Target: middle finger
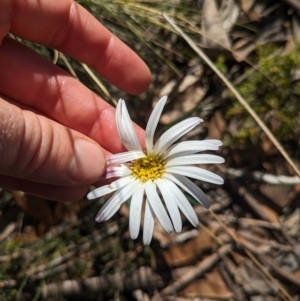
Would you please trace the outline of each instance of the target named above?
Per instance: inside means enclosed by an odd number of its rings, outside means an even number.
[[[31,50],[17,42],[7,38],[3,42],[0,48],[0,92],[17,101],[38,110],[53,119],[88,136],[98,142],[104,148],[113,153],[124,150],[118,135],[115,122],[115,109],[71,76],[66,72]],[[139,138],[143,136],[143,132],[140,128],[136,127]]]

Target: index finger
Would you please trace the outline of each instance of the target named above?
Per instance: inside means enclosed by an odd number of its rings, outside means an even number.
[[[143,61],[128,47],[102,25],[88,12],[81,6],[72,0],[52,0],[48,1],[34,0],[6,0],[0,2],[0,36],[0,41],[4,34],[9,31],[18,36],[36,43],[50,46],[76,59],[89,65],[109,81],[126,92],[132,94],[139,94],[147,89],[151,79],[150,71]]]

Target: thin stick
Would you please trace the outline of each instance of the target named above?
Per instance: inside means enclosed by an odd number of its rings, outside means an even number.
[[[69,62],[67,58],[63,53],[59,52],[58,53],[59,58],[61,58],[70,72],[73,77],[77,79],[78,79],[77,75],[75,71]]]
[[[117,105],[117,101],[113,98],[111,96],[109,92],[99,79],[98,79],[92,71],[86,64],[82,63],[81,64],[84,69],[92,79],[95,83],[106,96],[110,98],[112,102],[115,106]]]
[[[58,61],[59,55],[58,51],[54,49],[53,52],[54,50],[54,55],[52,61],[52,63],[56,65]]]
[[[163,14],[163,16],[168,22],[182,37],[189,45],[207,64],[219,77],[228,88],[230,89],[237,99],[253,118],[271,141],[286,160],[291,166],[300,178],[300,170],[296,166],[290,157],[282,146],[277,139],[256,113],[249,105],[228,79],[224,75],[220,70],[216,68],[216,67],[206,54],[193,42],[191,38],[190,38],[175,24],[167,14]]]

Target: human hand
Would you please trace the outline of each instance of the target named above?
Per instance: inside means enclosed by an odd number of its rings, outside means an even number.
[[[22,191],[49,199],[66,201],[80,199],[86,192],[90,184],[96,181],[105,170],[105,153],[122,151],[122,145],[117,133],[115,122],[115,110],[108,104],[63,70],[14,40],[5,37],[8,32],[27,40],[52,47],[90,66],[109,81],[127,93],[138,94],[146,90],[150,82],[150,71],[137,55],[105,28],[83,8],[72,0],[50,0],[46,1],[32,0],[15,1],[11,0],[1,0],[0,5],[0,63],[0,187]],[[138,129],[140,136],[144,134]]]

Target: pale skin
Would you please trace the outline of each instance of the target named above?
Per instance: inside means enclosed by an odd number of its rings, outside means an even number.
[[[33,51],[7,37],[8,32],[27,40],[54,48],[88,65],[118,88],[130,94],[139,94],[147,90],[151,77],[149,69],[139,57],[83,8],[72,0],[0,0],[0,181],[0,187],[15,190],[21,190],[34,195],[53,200],[68,201],[78,200],[85,195],[90,185],[99,179],[105,171],[106,154],[124,151],[115,126],[115,109],[67,73],[40,56]],[[143,137],[143,131],[137,127],[138,136]]]

